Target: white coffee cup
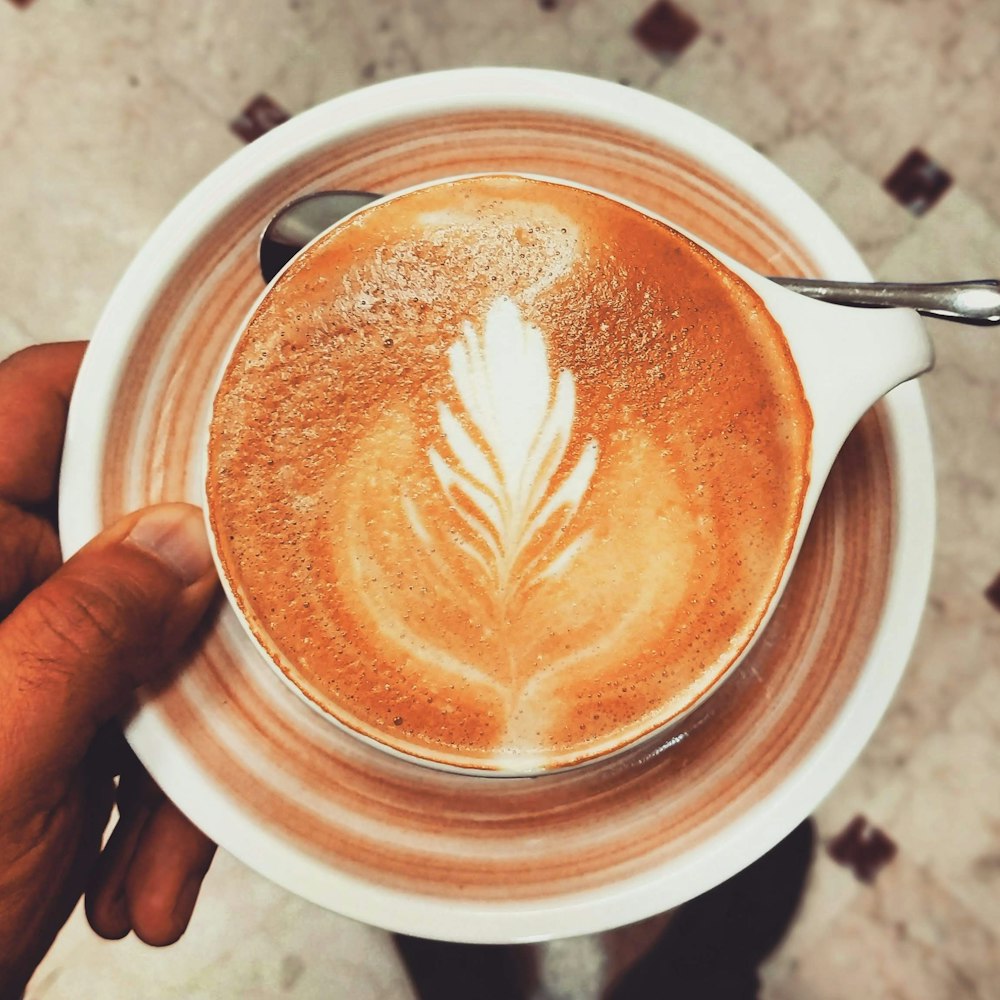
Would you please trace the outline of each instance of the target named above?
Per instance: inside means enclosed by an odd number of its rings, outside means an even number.
[[[126,727],[129,741],[168,796],[229,851],[288,889],[349,916],[401,932],[464,941],[516,941],[585,933],[637,920],[700,894],[760,856],[810,813],[855,760],[888,704],[908,659],[927,592],[934,533],[934,494],[928,430],[919,388],[911,382],[891,392],[849,440],[821,498],[782,602],[747,663],[687,721],[672,742],[550,778],[486,782],[413,766],[336,731],[282,687],[227,608],[172,685],[146,697]],[[523,170],[592,185],[656,211],[759,272],[805,270],[847,280],[869,277],[860,256],[824,212],[782,172],[738,139],[680,107],[611,83],[538,70],[473,69],[396,80],[344,96],[303,114],[249,146],[208,176],[157,229],[117,287],[94,334],[71,408],[62,480],[61,533],[68,555],[119,514],[157,500],[201,499],[202,439],[217,373],[239,323],[259,292],[255,239],[271,213],[295,196],[326,187],[390,191],[457,172]]]

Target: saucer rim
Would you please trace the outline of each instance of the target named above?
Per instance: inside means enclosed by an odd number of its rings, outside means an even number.
[[[512,903],[464,901],[388,889],[337,871],[264,828],[190,758],[182,742],[153,710],[140,711],[127,722],[128,740],[164,790],[204,830],[250,867],[299,895],[348,916],[395,931],[448,940],[489,943],[533,941],[603,930],[657,913],[710,889],[762,855],[822,800],[853,763],[886,710],[911,653],[930,582],[935,510],[930,432],[919,386],[912,382],[891,392],[884,400],[897,518],[887,592],[872,646],[855,687],[817,744],[777,787],[725,828],[652,873],[590,891]],[[546,70],[476,68],[397,79],[335,98],[289,121],[220,165],[177,205],[142,248],[111,297],[95,331],[95,346],[87,352],[69,414],[59,515],[65,555],[72,553],[102,528],[100,497],[112,401],[128,364],[131,344],[158,292],[192,245],[250,189],[294,159],[355,131],[426,113],[503,107],[564,113],[632,129],[705,163],[802,240],[822,272],[845,278],[871,278],[855,248],[820,207],[778,168],[733,135],[666,100],[600,80]]]

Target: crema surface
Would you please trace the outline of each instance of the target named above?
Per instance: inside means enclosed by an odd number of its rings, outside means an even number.
[[[258,641],[304,695],[351,729],[402,752],[458,767],[523,771],[560,767],[613,750],[680,714],[720,678],[758,628],[790,555],[808,479],[812,418],[781,330],[752,290],[700,248],[662,224],[595,193],[522,177],[481,177],[445,183],[368,208],[323,237],[284,272],[247,325],[225,372],[212,415],[207,490],[216,544],[230,587]]]

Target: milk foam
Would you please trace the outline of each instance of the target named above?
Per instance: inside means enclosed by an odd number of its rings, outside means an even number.
[[[528,225],[530,235],[542,236],[535,249],[536,256],[541,253],[537,278],[522,289],[519,296],[524,305],[530,305],[561,278],[580,260],[581,228],[571,217],[548,206],[547,217],[538,215],[538,206],[534,205],[535,226]],[[484,232],[481,214],[451,207],[447,209],[421,213],[418,217],[419,224],[428,232],[445,230],[464,232],[468,246],[493,242],[498,239],[515,248],[520,244],[519,232],[525,229],[524,223],[518,221],[492,222],[491,231]],[[516,218],[516,195],[507,199],[511,214]],[[531,217],[531,207],[526,216]]]
[[[678,712],[717,678],[755,629],[786,561],[800,508],[811,423],[780,332],[748,291],[668,230],[598,196],[521,178],[470,179],[404,196],[395,205],[375,206],[320,241],[271,290],[234,355],[215,407],[209,488],[217,545],[252,628],[279,666],[307,695],[351,727],[407,752],[461,765],[545,767],[597,754]]]
[[[437,404],[444,449],[430,447],[427,458],[439,484],[468,531],[454,542],[481,567],[494,589],[494,598],[501,607],[534,577],[564,573],[587,542],[586,534],[572,535],[571,522],[584,497],[597,465],[598,445],[590,439],[572,468],[558,484],[555,476],[571,441],[575,411],[575,381],[570,371],[552,372],[542,331],[525,321],[517,305],[507,296],[498,298],[487,312],[482,333],[466,321],[462,336],[448,349],[449,369],[460,408],[458,416],[444,401]],[[428,546],[431,539],[412,500],[404,497],[404,509],[418,539]],[[529,560],[524,559],[535,537],[556,518],[560,524],[551,542]]]

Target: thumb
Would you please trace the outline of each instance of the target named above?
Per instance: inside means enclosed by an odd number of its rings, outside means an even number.
[[[84,756],[98,727],[124,707],[131,692],[162,674],[182,647],[209,605],[217,583],[201,511],[187,504],[166,504],[130,514],[93,540],[27,597],[0,626],[0,681],[3,685],[4,723],[15,731],[7,748],[30,756],[31,770],[37,779],[50,769],[72,767]]]

